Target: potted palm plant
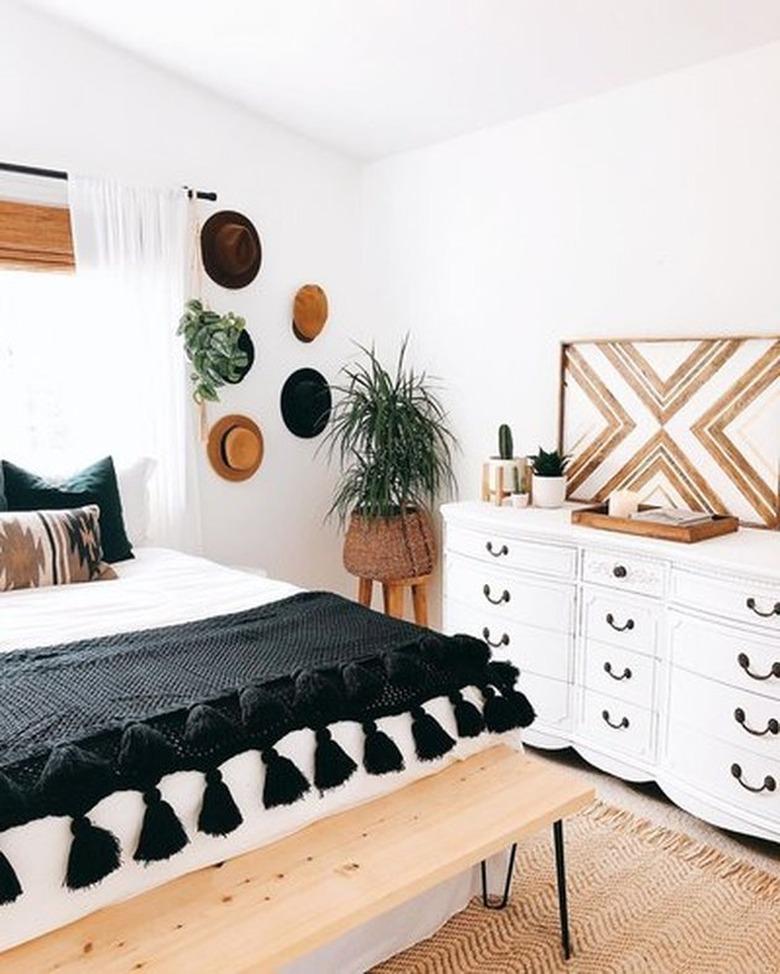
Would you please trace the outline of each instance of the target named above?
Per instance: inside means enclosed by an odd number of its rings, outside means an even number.
[[[388,371],[380,362],[374,350],[361,347],[364,359],[342,370],[347,381],[333,388],[338,397],[324,444],[330,458],[337,458],[341,469],[329,515],[337,515],[342,525],[348,525],[343,552],[344,564],[349,572],[361,578],[389,581],[427,575],[432,571],[437,557],[430,511],[438,497],[455,489],[451,454],[457,443],[446,422],[446,413],[427,374],[417,372],[404,361],[408,341],[404,341],[394,372]]]

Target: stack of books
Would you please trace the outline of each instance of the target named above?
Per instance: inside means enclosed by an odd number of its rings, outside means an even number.
[[[632,520],[685,527],[712,521],[715,516],[711,513],[672,508],[654,508],[649,510],[639,511],[629,516]]]

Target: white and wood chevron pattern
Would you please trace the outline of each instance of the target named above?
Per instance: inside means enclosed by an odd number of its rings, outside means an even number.
[[[569,498],[579,501],[605,500],[615,489],[628,488],[638,491],[643,502],[734,514],[745,523],[780,528],[780,338],[732,338],[714,339],[585,342],[567,344],[563,349],[562,447],[572,458],[569,470]]]

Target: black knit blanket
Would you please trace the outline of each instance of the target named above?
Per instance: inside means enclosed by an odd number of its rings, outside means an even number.
[[[443,637],[411,624],[384,616],[332,594],[310,592],[241,612],[173,626],[0,655],[0,832],[47,815],[70,816],[73,839],[64,883],[72,890],[95,884],[119,866],[122,854],[116,836],[92,823],[87,813],[100,800],[122,789],[142,792],[146,808],[133,858],[142,863],[163,860],[181,850],[190,840],[157,786],[164,775],[181,770],[201,771],[205,779],[198,829],[214,837],[231,833],[244,820],[220,772],[220,765],[237,754],[256,749],[265,767],[261,800],[265,807],[292,804],[314,787],[321,792],[345,783],[361,763],[369,774],[386,774],[403,770],[402,752],[376,722],[382,717],[409,712],[417,758],[428,761],[445,755],[456,741],[423,706],[434,697],[449,696],[459,737],[474,737],[486,730],[501,732],[529,724],[535,715],[526,698],[514,688],[518,672],[510,663],[491,661],[487,644],[470,636]],[[313,782],[274,746],[285,734],[304,727],[313,729],[314,761]],[[358,721],[364,730],[363,754],[348,755],[332,736],[328,725],[341,720]],[[0,833],[0,904],[14,901],[22,892],[15,870],[3,853]],[[462,695],[465,686],[478,686],[484,703],[480,709]]]

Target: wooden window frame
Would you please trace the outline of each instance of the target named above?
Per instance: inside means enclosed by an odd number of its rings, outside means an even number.
[[[72,272],[75,268],[75,262],[69,209],[65,207],[36,204],[16,201],[0,200],[0,268]]]

